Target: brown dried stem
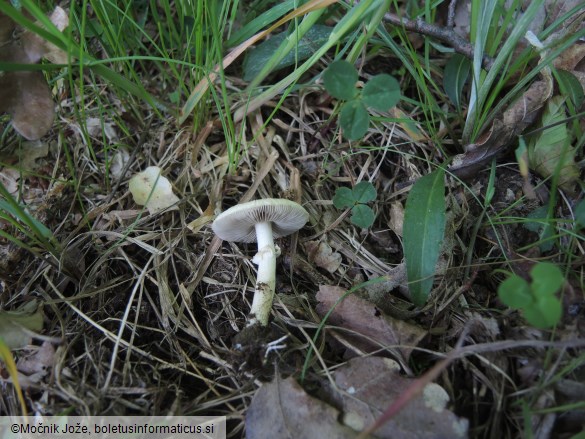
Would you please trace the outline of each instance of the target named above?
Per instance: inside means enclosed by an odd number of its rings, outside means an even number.
[[[411,20],[399,17],[393,13],[388,13],[383,16],[385,21],[394,25],[403,27],[406,30],[418,33],[435,38],[450,45],[455,51],[473,60],[474,53],[473,47],[470,43],[450,28],[445,28],[430,24],[419,18],[415,20]],[[483,56],[482,65],[484,69],[489,70],[493,64],[493,59],[488,56]]]

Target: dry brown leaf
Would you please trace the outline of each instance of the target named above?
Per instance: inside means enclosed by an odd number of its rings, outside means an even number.
[[[392,202],[390,206],[390,219],[388,225],[392,231],[402,238],[403,229],[404,217],[404,208],[401,202]]]
[[[4,72],[0,76],[0,113],[6,112],[12,114],[12,123],[16,131],[28,140],[35,140],[40,138],[51,128],[54,118],[54,107],[50,90],[42,73],[34,71],[16,71],[14,72]],[[19,41],[10,41],[11,34],[16,27],[14,23],[4,15],[0,15],[0,24],[2,24],[2,31],[0,35],[0,41],[4,43],[0,47],[0,61],[14,63],[37,63],[44,57],[56,63],[64,63],[68,60],[63,52],[37,35],[28,31],[24,32]],[[63,9],[57,6],[50,18],[59,30],[63,30],[68,24],[68,17]]]
[[[575,69],[580,62],[585,58],[585,43],[578,43],[571,46],[564,51],[554,60],[553,64],[556,69],[559,69],[571,71]]]
[[[41,58],[45,58],[51,62],[57,64],[67,64],[67,54],[61,49],[41,37],[37,34],[26,30],[21,37],[23,49],[27,56],[30,64],[39,62]],[[51,21],[55,26],[61,32],[68,27],[69,23],[68,15],[61,7],[57,6],[49,17]],[[38,21],[34,23],[40,27],[45,27]]]
[[[271,382],[263,385],[253,398],[246,415],[246,437],[255,438],[352,438],[374,422],[391,403],[402,395],[414,380],[402,377],[396,364],[391,360],[379,357],[354,358],[333,373],[336,387],[323,383],[329,401],[333,401],[341,410],[307,394],[293,377],[283,380],[277,377]],[[390,421],[369,437],[400,439],[459,437],[467,437],[468,420],[458,418],[446,408],[449,398],[445,390],[434,382],[427,385],[422,394],[413,400]]]
[[[114,122],[102,122],[102,120],[98,118],[88,118],[86,121],[86,127],[89,134],[93,137],[101,139],[104,134],[108,140],[112,143],[116,143],[119,139],[115,126]]]
[[[400,121],[398,123],[400,126],[408,136],[409,139],[414,142],[423,142],[429,140],[428,135],[417,126],[415,121],[408,115],[397,107],[395,107],[389,110],[390,117],[398,119]]]
[[[403,321],[391,318],[375,307],[372,303],[351,294],[335,307],[328,319],[327,323],[345,328],[362,335],[356,342],[363,351],[370,352],[378,349],[382,346],[401,346],[400,351],[407,361],[412,347],[416,346],[425,335],[426,331],[419,327]],[[316,298],[319,302],[316,309],[320,316],[324,316],[335,304],[342,295],[346,293],[345,289],[335,286],[320,285]]]
[[[307,254],[309,263],[313,263],[317,266],[326,270],[331,273],[335,272],[340,266],[342,261],[342,257],[340,253],[334,252],[330,245],[323,241],[309,241],[305,243],[305,247]]]
[[[335,371],[334,377],[338,392],[331,391],[331,397],[342,410],[344,423],[359,431],[363,430],[373,424],[391,403],[399,398],[413,383],[414,379],[403,377],[391,360],[379,357],[362,357],[353,359]],[[455,438],[467,436],[468,423],[467,419],[459,418],[446,408],[450,397],[442,387],[434,383],[429,383],[421,395],[413,399],[392,419],[374,433],[376,437],[394,439],[437,438]]]
[[[40,347],[35,347],[33,353],[30,355],[21,357],[17,363],[17,367],[18,371],[28,376],[35,374],[46,374],[47,370],[54,365],[55,357],[55,350],[52,343],[46,340]]]
[[[0,182],[11,195],[17,194],[19,187],[20,172],[16,169],[10,168],[3,168],[0,173]]]
[[[535,121],[541,109],[552,94],[552,81],[549,77],[544,80],[537,81],[532,84],[527,91],[506,110],[500,118],[494,120],[490,129],[481,136],[475,144],[466,145],[466,153],[455,156],[451,165],[449,171],[461,178],[470,178],[476,175],[478,171],[499,154],[505,152],[513,139]]]
[[[34,140],[38,139],[48,132],[53,123],[54,117],[54,106],[49,88],[43,76],[40,72],[34,72],[14,72],[15,78],[11,85],[18,90],[18,95],[12,106],[11,111],[13,118],[12,123],[15,129],[24,137],[29,140]]]
[[[339,413],[337,409],[319,400],[308,395],[298,383],[291,377],[284,380],[277,377],[274,381],[265,384],[258,390],[249,407],[246,416],[246,438],[270,438],[274,439],[295,438],[355,438],[356,432],[349,428],[337,423]]]

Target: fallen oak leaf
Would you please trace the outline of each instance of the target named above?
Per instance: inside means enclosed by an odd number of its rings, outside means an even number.
[[[54,121],[54,106],[50,90],[41,72],[27,71],[11,72],[4,75],[0,80],[0,88],[6,88],[11,95],[6,101],[8,105],[0,105],[0,112],[9,112],[12,116],[12,124],[16,131],[28,140],[37,140],[49,131]]]
[[[424,329],[404,321],[392,318],[382,312],[373,304],[353,294],[349,295],[339,304],[335,305],[346,292],[343,288],[335,286],[321,285],[316,296],[318,303],[316,309],[319,315],[324,316],[335,306],[326,322],[344,328],[363,336],[358,339],[349,335],[345,338],[351,338],[364,352],[372,352],[383,346],[400,346],[399,351],[407,363],[413,347],[417,345],[427,333]]]
[[[54,119],[54,106],[50,90],[42,73],[35,71],[15,71],[11,72],[0,72],[0,113],[9,113],[12,117],[12,124],[16,131],[28,140],[36,140],[46,134],[52,126]],[[33,64],[39,62],[41,58],[46,57],[53,62],[62,63],[67,62],[66,54],[62,51],[32,32],[26,30],[20,37],[20,41],[10,38],[17,26],[9,17],[0,13],[0,22],[2,29],[0,37],[0,62],[23,64]],[[68,26],[68,16],[62,8],[56,7],[50,18],[57,28],[61,31]]]
[[[250,438],[320,438],[336,438],[343,439],[355,438],[356,432],[348,427],[341,425],[338,421],[339,411],[326,403],[307,394],[294,378],[290,377],[284,380],[277,376],[273,381],[264,384],[256,393],[248,409],[245,420],[246,430],[246,436]]]
[[[343,423],[361,432],[367,426],[372,424],[384,411],[390,402],[398,400],[417,379],[401,376],[399,366],[390,359],[379,357],[362,357],[352,359],[333,373],[336,390],[326,385],[326,394],[342,409]],[[422,437],[428,438],[467,437],[468,421],[457,416],[446,408],[449,398],[447,392],[436,383],[430,382],[424,385],[420,394],[412,398],[406,406],[393,418],[376,430],[375,434],[377,438],[402,439]]]
[[[326,270],[330,273],[335,272],[340,266],[342,261],[342,257],[340,253],[334,251],[328,243],[323,241],[309,241],[305,243],[305,248],[307,252],[308,261],[315,264],[317,266]]]

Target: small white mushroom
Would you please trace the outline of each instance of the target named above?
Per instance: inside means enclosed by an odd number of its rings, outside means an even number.
[[[252,260],[258,267],[257,281],[255,287],[255,292],[250,312],[249,326],[257,323],[266,327],[272,305],[275,287],[276,258],[280,253],[280,249],[274,245],[274,238],[285,236],[297,231],[305,225],[309,218],[308,212],[298,203],[284,199],[262,199],[236,205],[217,216],[212,225],[213,230],[218,237],[226,241],[241,242],[257,242],[258,251]]]

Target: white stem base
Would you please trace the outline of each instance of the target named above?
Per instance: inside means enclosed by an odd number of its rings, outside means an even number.
[[[258,265],[257,279],[254,296],[250,312],[250,317],[248,321],[248,326],[259,323],[262,327],[267,325],[272,305],[275,288],[275,276],[277,252],[273,242],[272,227],[270,222],[255,224],[258,246],[258,251],[252,261]]]

